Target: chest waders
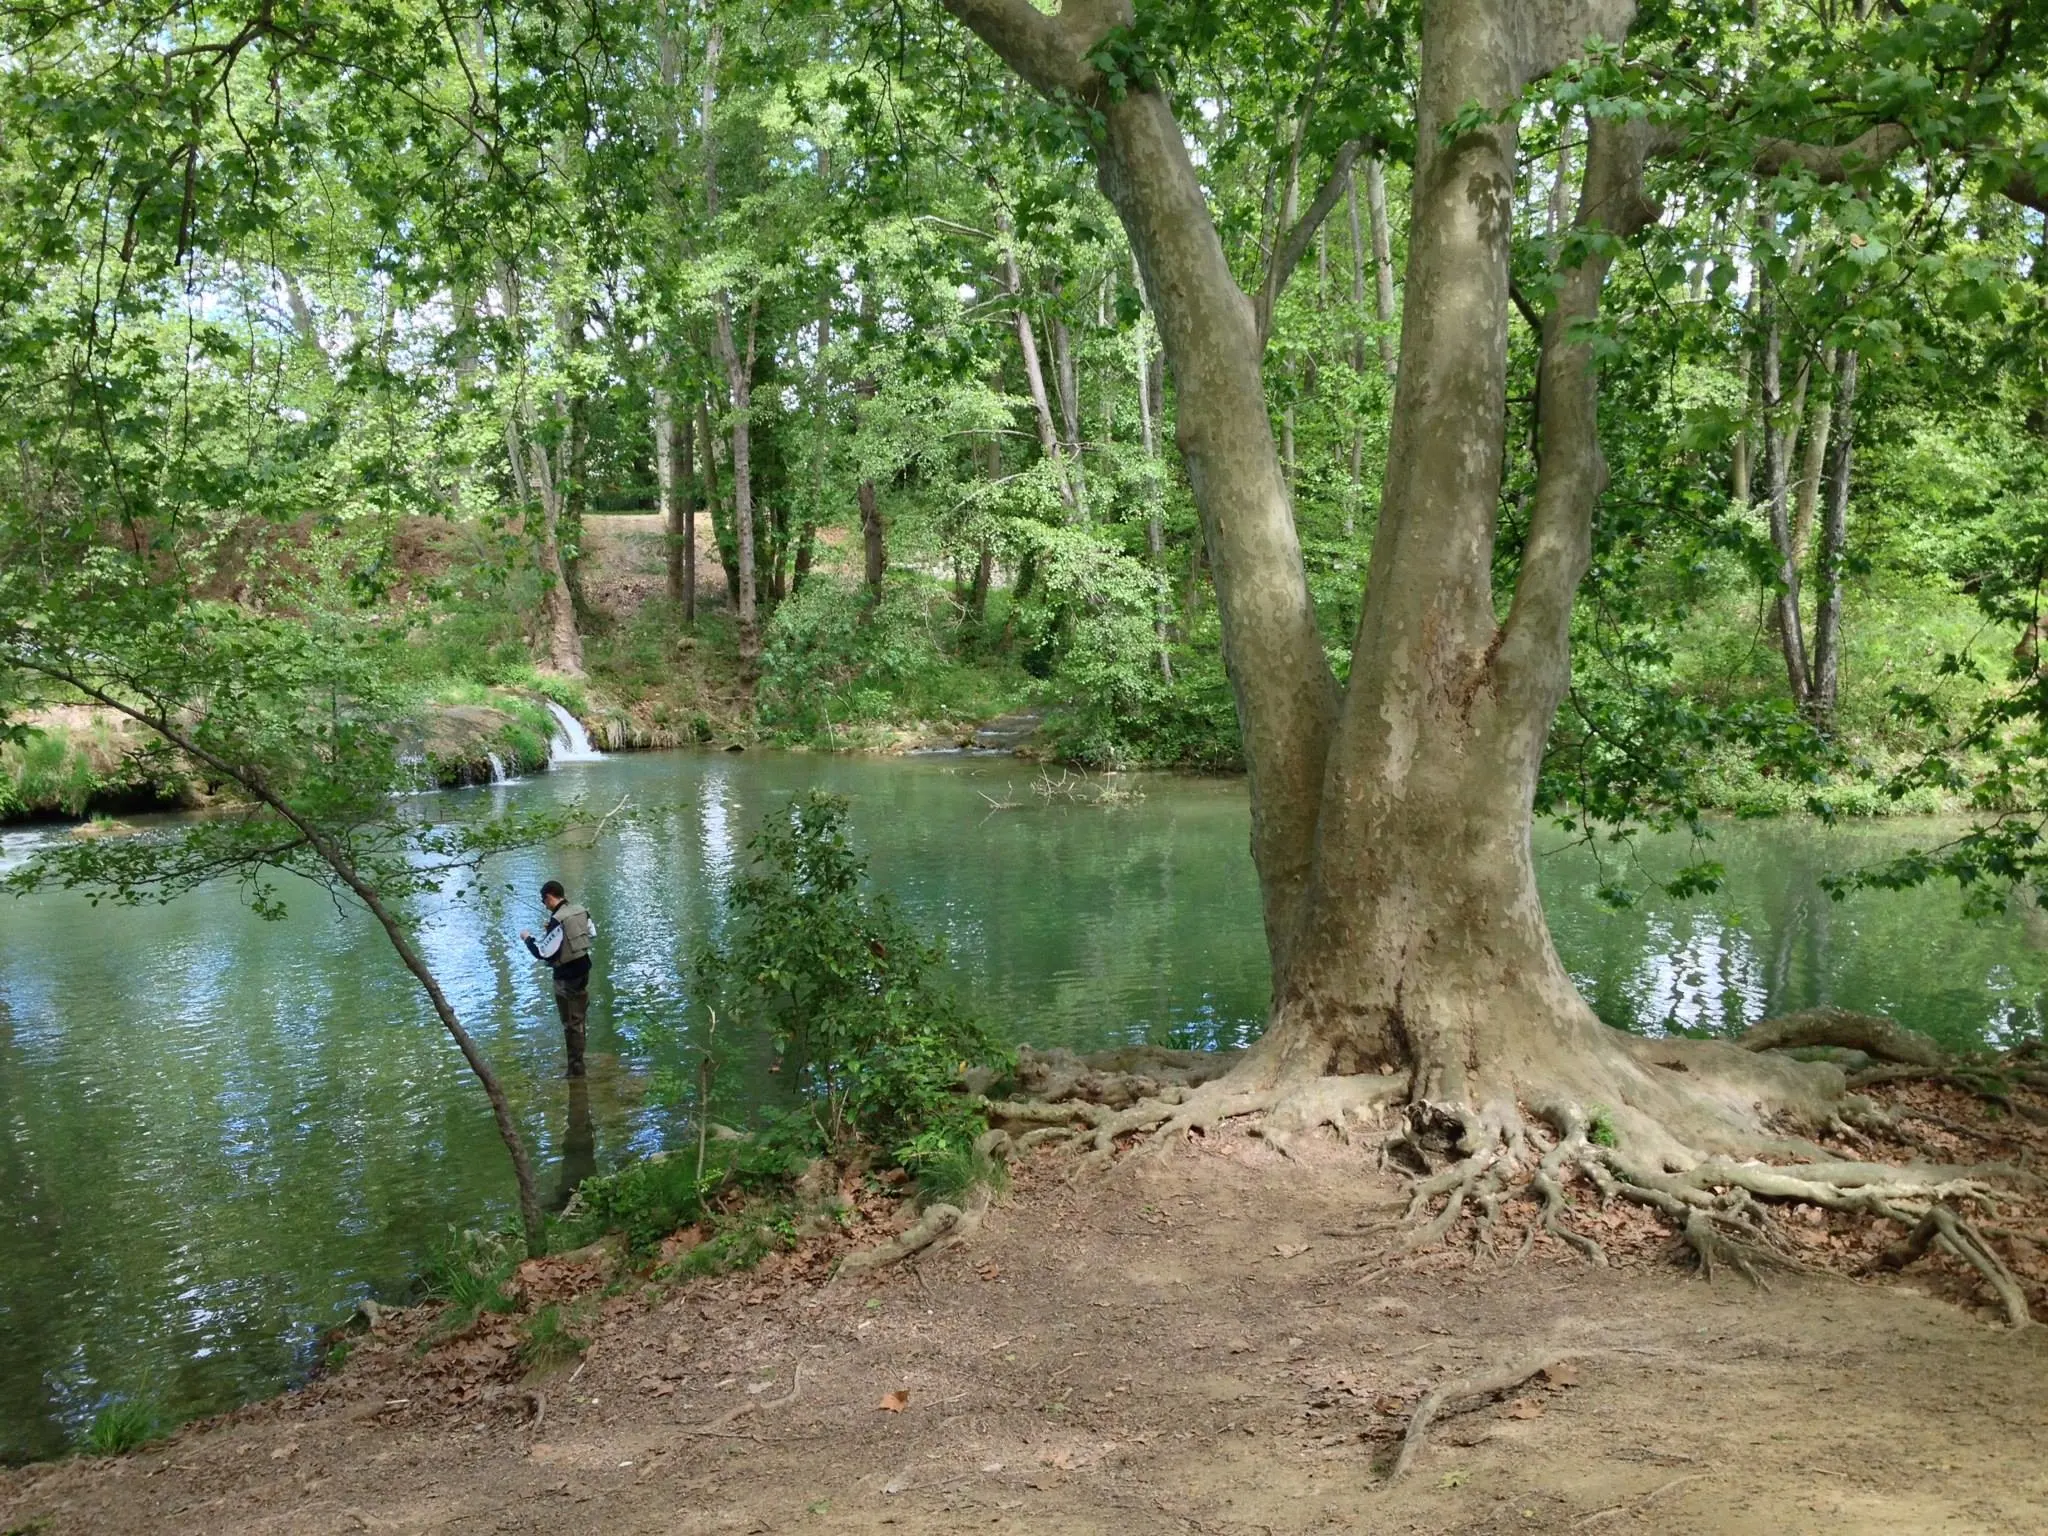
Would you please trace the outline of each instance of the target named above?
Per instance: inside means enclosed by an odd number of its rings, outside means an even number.
[[[567,1077],[578,1078],[585,1076],[585,1051],[588,1002],[588,963],[592,946],[592,923],[586,908],[565,903],[554,911],[552,923],[561,930],[562,941],[554,962],[553,994],[563,1027],[567,1060]]]

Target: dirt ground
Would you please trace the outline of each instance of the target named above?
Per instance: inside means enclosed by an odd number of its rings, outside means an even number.
[[[339,1374],[122,1460],[60,1463],[0,1474],[0,1531],[221,1533],[736,1533],[802,1531],[1153,1533],[1241,1536],[1323,1531],[1456,1533],[1648,1531],[1693,1536],[2048,1531],[2048,1333],[2007,1331],[1938,1268],[1880,1284],[1819,1273],[1707,1285],[1662,1262],[1597,1270],[1542,1244],[1522,1266],[1452,1247],[1401,1261],[1391,1247],[1401,1195],[1361,1154],[1332,1146],[1303,1166],[1236,1132],[1074,1179],[1059,1153],[1039,1153],[970,1244],[866,1277],[827,1282],[832,1244],[772,1258],[763,1269],[671,1290],[635,1286],[601,1303],[581,1365],[536,1382],[508,1379],[499,1345],[476,1331],[422,1354],[422,1313],[382,1321]],[[1415,1401],[1430,1386],[1535,1354],[1569,1357],[1551,1376],[1440,1423],[1408,1478],[1389,1488],[1380,1477]],[[570,1283],[559,1268],[531,1274],[534,1289]]]

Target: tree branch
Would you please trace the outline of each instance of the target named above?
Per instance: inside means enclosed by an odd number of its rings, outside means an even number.
[[[1818,145],[1785,138],[1765,138],[1758,143],[1754,166],[1759,174],[1769,177],[1796,165],[1824,183],[1843,182],[1858,172],[1881,166],[1912,145],[1913,135],[1903,124],[1882,121],[1843,145],[1835,146]]]
[[[12,649],[3,656],[8,663],[68,685],[98,703],[141,724],[188,757],[212,766],[287,823],[378,921],[398,957],[426,993],[439,1021],[450,1035],[489,1099],[496,1124],[513,1166],[529,1250],[536,1258],[545,1251],[544,1227],[528,1154],[502,1087],[474,1039],[461,1024],[440,985],[401,924],[340,843],[288,803],[253,765],[240,765],[200,745],[191,733],[180,729],[166,711],[153,715],[95,684],[65,664]]]
[[[1542,323],[1538,383],[1539,458],[1535,503],[1512,607],[1503,631],[1497,664],[1506,683],[1502,696],[1526,699],[1530,719],[1547,727],[1569,677],[1568,657],[1572,602],[1590,559],[1592,520],[1607,477],[1598,437],[1598,385],[1593,350],[1583,331],[1598,318],[1602,289],[1618,240],[1629,238],[1656,220],[1662,209],[1645,195],[1642,172],[1660,131],[1645,122],[1594,119],[1575,230],[1607,234],[1611,240],[1582,244],[1579,263],[1560,272],[1556,301]]]
[[[1341,146],[1333,158],[1330,173],[1310,205],[1274,251],[1254,306],[1258,340],[1262,349],[1269,337],[1273,311],[1294,270],[1304,257],[1317,231],[1343,196],[1353,165],[1369,146],[1365,139],[1354,139]]]
[[[1092,100],[1102,80],[1101,72],[1086,59],[1089,52],[1113,29],[1133,24],[1132,0],[1065,0],[1056,16],[1041,12],[1028,0],[941,0],[946,10],[982,38],[1011,68],[1042,93]]]
[[[2015,170],[2006,176],[1998,186],[1998,191],[2009,200],[2048,215],[2048,176],[2024,170]]]

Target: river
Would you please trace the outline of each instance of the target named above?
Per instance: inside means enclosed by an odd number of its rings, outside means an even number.
[[[370,922],[300,886],[281,921],[259,921],[227,887],[129,911],[52,893],[10,903],[0,966],[0,1460],[56,1453],[111,1394],[145,1395],[184,1418],[272,1390],[305,1368],[316,1332],[362,1294],[396,1295],[448,1229],[509,1211],[509,1178],[482,1097]],[[422,945],[459,1011],[501,1069],[549,1182],[592,1155],[600,1167],[662,1144],[665,1117],[644,1102],[654,1024],[688,1018],[688,959],[721,916],[721,894],[762,814],[814,784],[846,794],[874,876],[922,927],[945,936],[962,988],[1007,1037],[1036,1044],[1241,1044],[1259,1027],[1267,986],[1242,781],[1130,776],[1139,798],[1111,808],[1039,802],[1031,766],[997,757],[832,758],[755,753],[649,753],[570,765],[523,782],[418,798],[428,815],[471,816],[516,800],[635,806],[594,847],[507,856],[479,894],[421,905]],[[1629,1028],[1723,1030],[1817,1000],[1890,1013],[1953,1042],[1998,1041],[2039,1026],[2048,989],[2048,953],[2039,919],[1964,920],[1950,890],[1827,900],[1818,877],[1895,849],[1932,829],[1899,823],[1826,831],[1801,822],[1723,825],[1710,850],[1730,871],[1717,897],[1610,911],[1593,898],[1602,873],[1586,849],[1542,838],[1541,879],[1560,953],[1603,1018]],[[516,942],[519,928],[540,926],[533,891],[551,873],[591,907],[602,928],[591,1018],[590,1119],[572,1127],[545,978]],[[1676,839],[1641,849],[1645,868],[1672,870],[1695,855]],[[43,832],[0,837],[0,859],[20,859]]]

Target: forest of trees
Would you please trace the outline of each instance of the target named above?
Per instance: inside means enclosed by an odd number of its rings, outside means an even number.
[[[1187,465],[1186,393],[1117,209],[1092,186],[1090,108],[1042,98],[937,14],[818,6],[208,7],[9,10],[4,319],[7,559],[25,603],[53,601],[46,574],[86,553],[131,561],[179,598],[281,610],[306,601],[409,628],[407,673],[427,691],[597,673],[604,697],[644,693],[693,632],[731,660],[760,727],[792,739],[1033,699],[1054,706],[1055,749],[1088,763],[1244,761],[1220,650],[1215,575]],[[1537,522],[1542,330],[1581,251],[1590,128],[1650,115],[1645,217],[1611,250],[1597,329],[1606,487],[1574,619],[1575,665],[1540,793],[1606,817],[1885,802],[1875,778],[1969,732],[1967,714],[2032,664],[2042,447],[2039,24],[2023,7],[1757,6],[1646,16],[1626,50],[1561,60],[1516,97],[1498,531],[1489,580],[1505,602]],[[1347,666],[1382,504],[1411,260],[1417,28],[1404,8],[1142,7],[1100,66],[1115,89],[1169,89],[1232,277],[1250,297],[1245,335],[1310,598],[1294,664]],[[584,593],[585,529],[616,512],[661,512],[671,532],[667,598],[623,619]]]
[[[60,707],[88,701],[144,732],[143,751],[271,811],[198,836],[168,871],[149,850],[74,852],[72,877],[122,891],[262,867],[306,868],[376,906],[374,868],[405,884],[384,801],[423,709],[546,694],[668,742],[725,730],[830,744],[867,723],[962,724],[1016,701],[1050,708],[1049,749],[1083,762],[1244,767],[1276,998],[1238,1109],[1333,1073],[1356,1094],[1460,1106],[1467,1148],[1555,1089],[1701,1145],[1745,1132],[1618,1053],[1553,954],[1529,863],[1532,814],[1594,831],[1689,823],[1706,808],[1844,810],[1940,805],[1983,812],[1974,832],[1862,878],[1959,877],[1995,902],[2038,863],[2040,591],[2047,542],[2048,18],[2017,2],[1656,6],[1609,0],[1131,6],[1126,0],[952,0],[933,6],[133,4],[9,8],[0,143],[0,653],[15,762],[28,762]],[[606,517],[658,515],[666,579],[625,609],[593,590]],[[1346,1106],[1321,1089],[1295,1107],[1341,1125]],[[1782,1081],[1755,1100],[1813,1104]],[[1711,885],[1704,859],[1670,886]]]

